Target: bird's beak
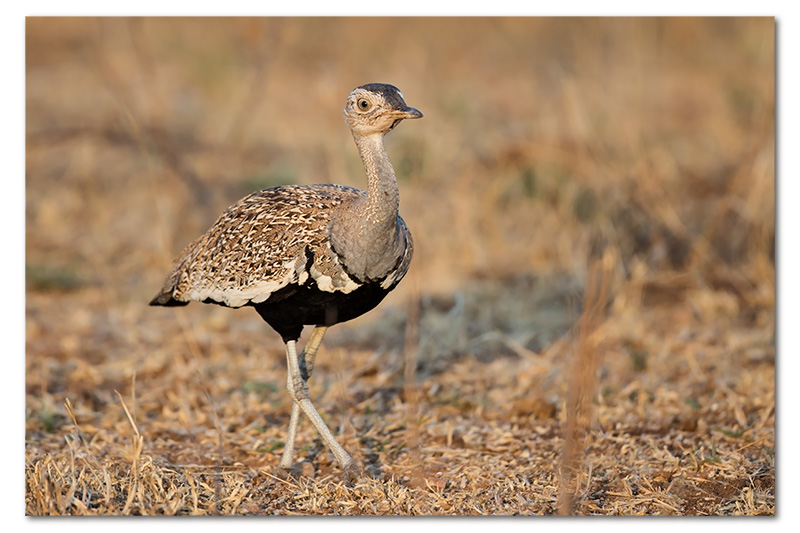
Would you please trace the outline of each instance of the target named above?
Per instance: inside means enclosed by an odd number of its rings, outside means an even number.
[[[398,111],[399,118],[406,119],[413,119],[422,118],[423,114],[418,110],[409,106],[405,106],[405,107]]]
[[[396,117],[389,129],[390,130],[394,129],[403,119],[413,119],[422,118],[423,114],[418,110],[414,108],[407,106],[402,107],[393,111],[392,116]]]

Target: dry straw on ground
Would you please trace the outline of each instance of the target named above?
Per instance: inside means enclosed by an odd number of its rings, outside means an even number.
[[[28,19],[26,28],[26,513],[31,514],[391,514],[396,515],[557,514],[775,515],[774,21],[770,19]],[[386,141],[401,180],[401,211],[415,236],[417,252],[408,277],[377,311],[328,333],[310,385],[317,407],[368,476],[352,487],[343,486],[339,470],[307,422],[300,425],[298,477],[285,481],[274,476],[290,411],[281,341],[252,311],[197,305],[178,310],[146,307],[174,256],[227,206],[251,190],[281,183],[335,182],[363,187],[362,170],[340,113],[344,97],[355,85],[373,81],[395,83],[426,119],[399,127]]]

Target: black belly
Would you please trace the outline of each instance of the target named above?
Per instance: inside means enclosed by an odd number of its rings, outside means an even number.
[[[280,334],[285,342],[299,339],[304,325],[330,326],[353,319],[369,311],[378,305],[390,291],[380,287],[379,283],[366,284],[349,293],[321,291],[312,280],[302,286],[290,285],[274,293],[264,302],[252,305],[265,321]]]

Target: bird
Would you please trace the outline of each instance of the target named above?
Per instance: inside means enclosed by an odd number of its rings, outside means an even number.
[[[287,363],[287,388],[292,404],[287,438],[278,469],[292,472],[297,428],[301,413],[309,419],[335,458],[347,482],[352,482],[361,476],[359,467],[331,432],[311,401],[308,384],[323,336],[330,326],[356,318],[376,307],[402,280],[410,265],[414,247],[411,233],[399,213],[399,190],[396,175],[384,144],[384,136],[403,120],[423,118],[422,112],[406,104],[403,93],[392,84],[370,83],[355,88],[348,94],[343,113],[366,172],[366,190],[334,184],[276,186],[251,193],[227,209],[206,232],[182,250],[158,293],[148,304],[154,306],[184,306],[194,301],[236,308],[251,306],[284,341]],[[305,326],[315,326],[302,351],[298,356],[297,343]]]

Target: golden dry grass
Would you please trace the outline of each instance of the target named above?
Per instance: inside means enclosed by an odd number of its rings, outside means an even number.
[[[555,514],[775,515],[774,21],[770,19],[65,19],[29,18],[26,27],[26,514],[397,514],[402,515]],[[376,311],[328,333],[310,384],[316,406],[368,476],[350,488],[343,486],[338,468],[307,422],[300,424],[300,476],[287,481],[274,477],[290,412],[281,340],[251,311],[195,305],[180,310],[147,308],[176,254],[230,204],[251,190],[281,183],[335,182],[363,187],[362,168],[339,111],[349,89],[372,80],[396,84],[426,119],[401,125],[386,141],[401,180],[401,210],[415,237],[417,252],[407,279]]]

